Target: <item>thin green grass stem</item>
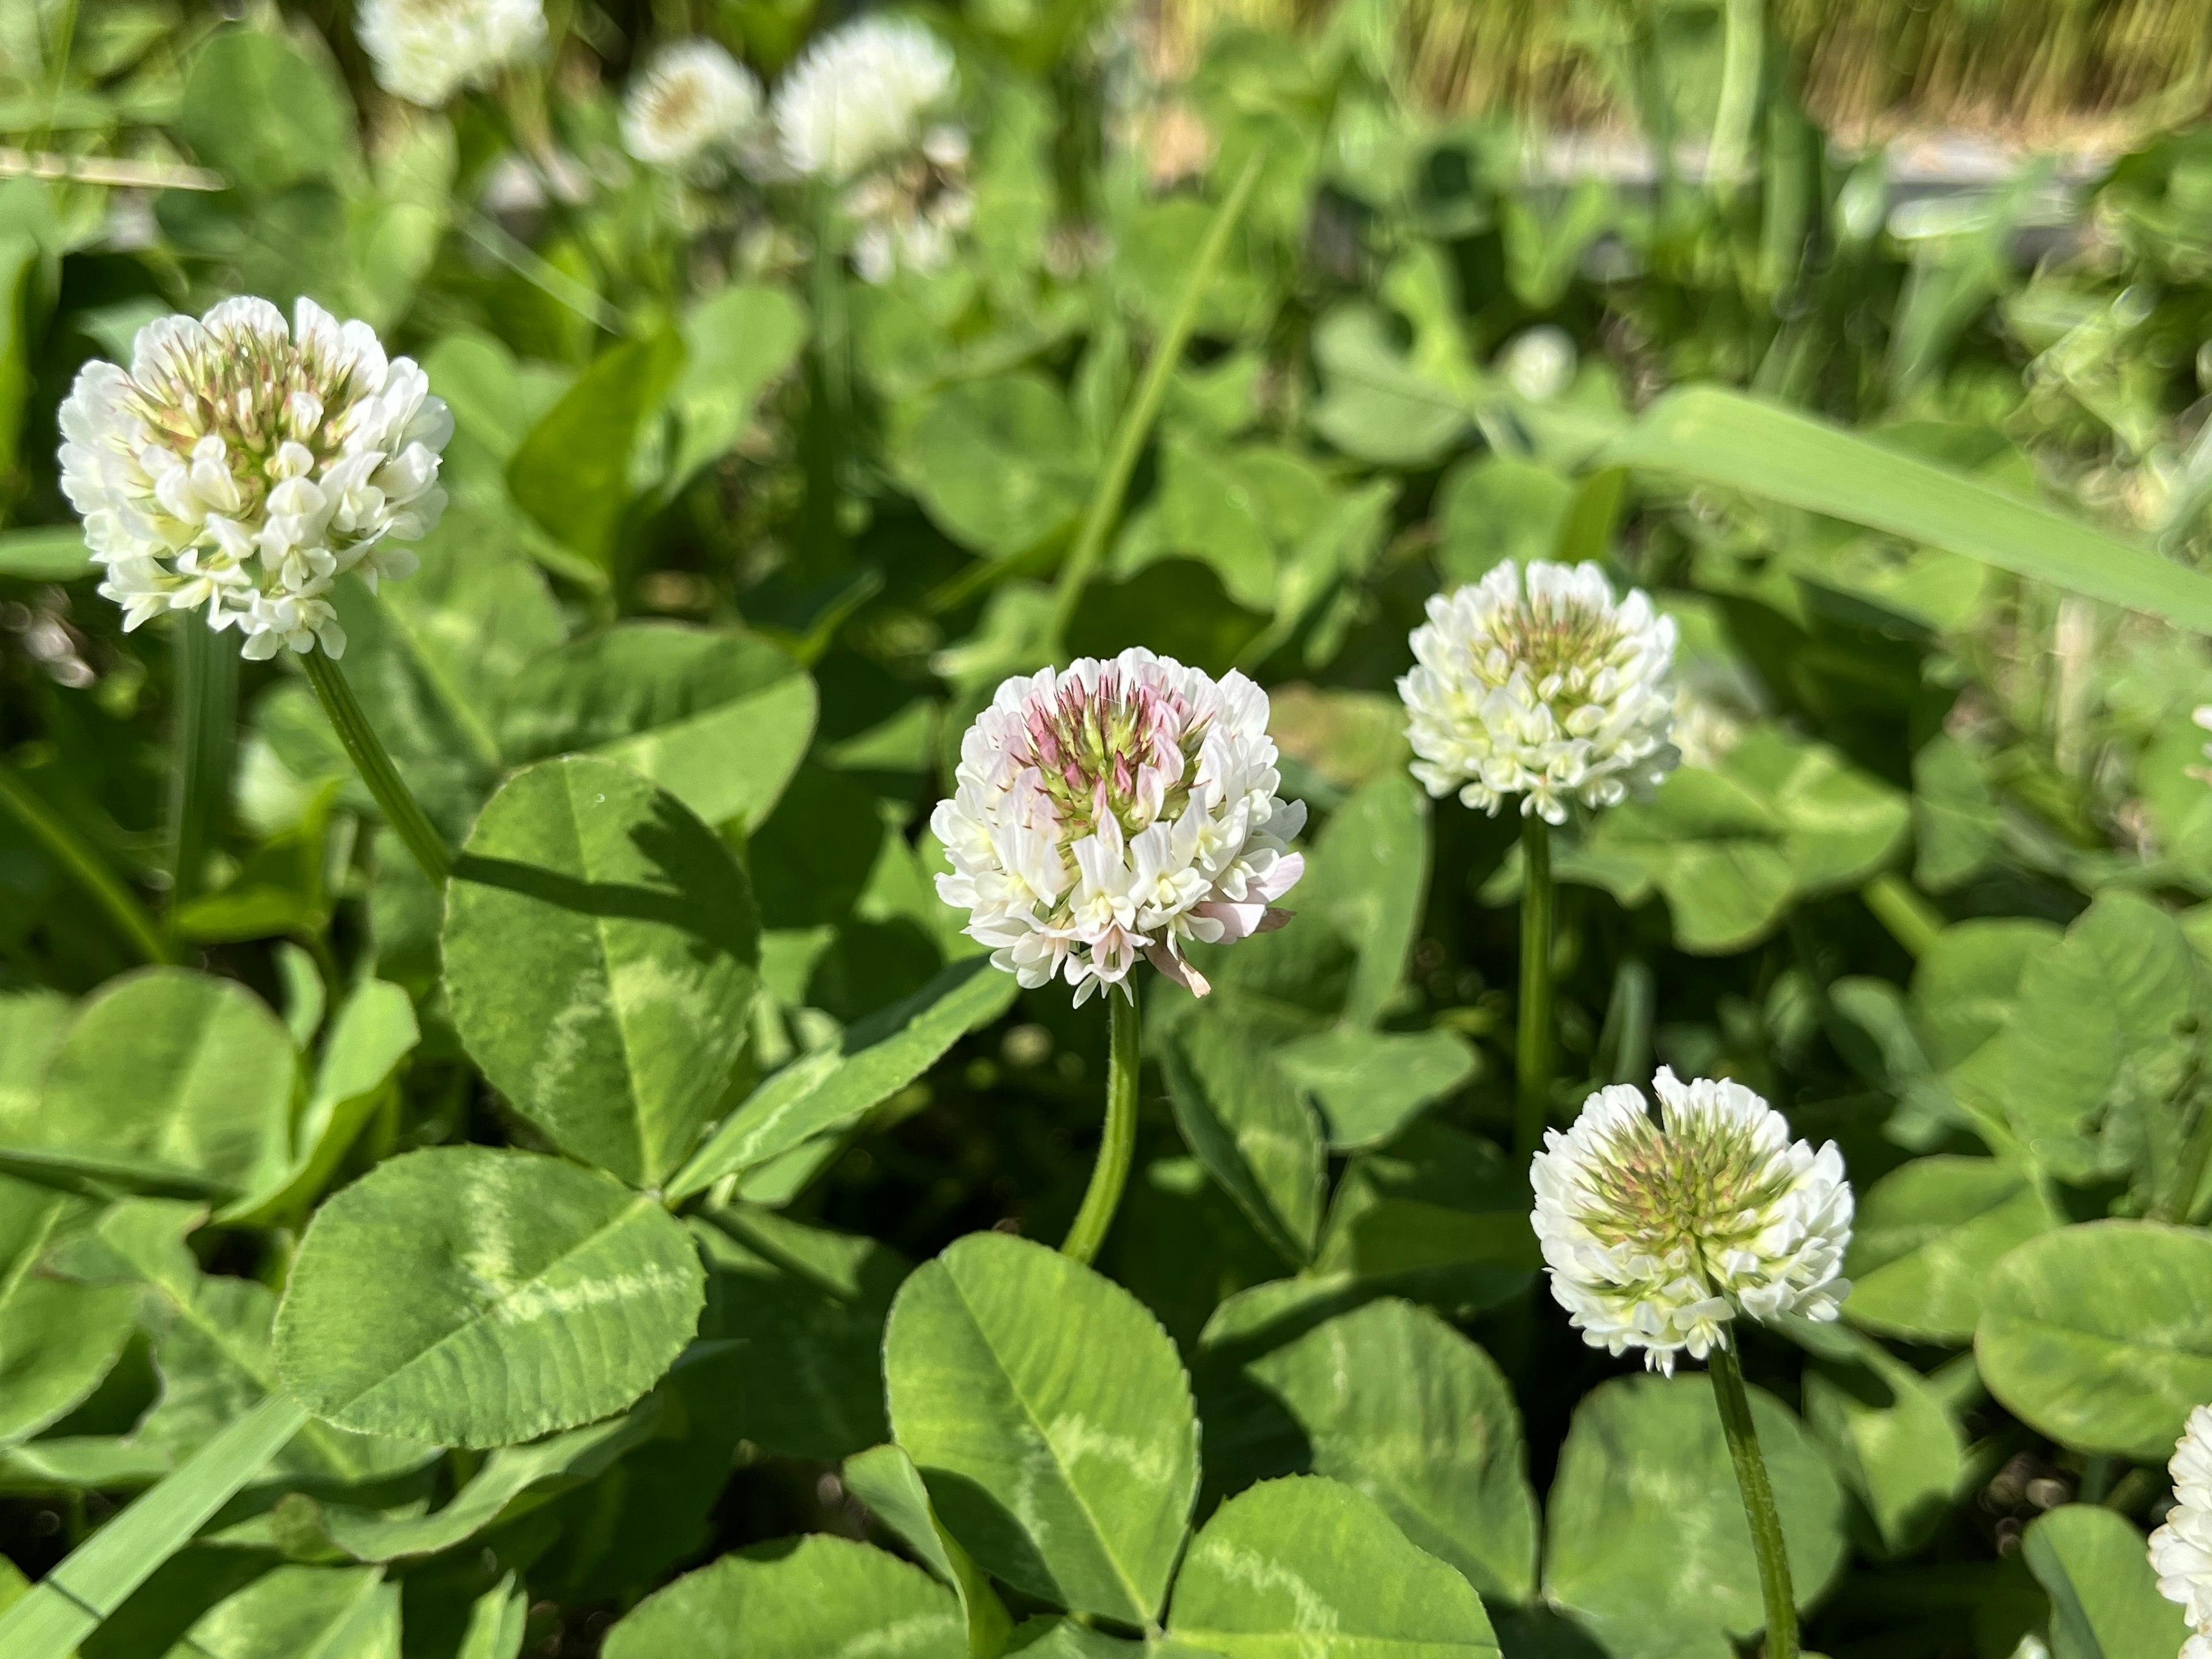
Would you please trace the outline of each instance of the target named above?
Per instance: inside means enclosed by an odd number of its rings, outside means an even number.
[[[1549,826],[1540,815],[1531,812],[1522,819],[1523,868],[1518,1018],[1516,1054],[1517,1081],[1515,1146],[1517,1162],[1525,1166],[1540,1148],[1549,1114],[1553,1066],[1552,956],[1555,890],[1551,865]]]
[[[1047,636],[1055,655],[1063,648],[1067,632],[1116,522],[1132,477],[1234,230],[1258,186],[1266,152],[1255,151],[1215,214],[1190,269],[1189,276],[1148,361],[1145,375],[1124,414],[1105,468],[1094,490],[1073,545],[1060,568]]]
[[[160,963],[176,960],[173,950],[143,906],[105,862],[13,769],[0,763],[0,804],[11,811],[36,840],[106,915],[114,927],[147,962]]]
[[[1087,1190],[1073,1224],[1060,1248],[1062,1254],[1087,1265],[1095,1258],[1110,1227],[1133,1161],[1138,1106],[1138,1080],[1141,1061],[1139,1013],[1134,1002],[1118,990],[1109,989],[1106,997],[1109,1009],[1109,1059],[1105,1117],[1101,1145]]]
[[[307,676],[356,770],[392,828],[434,887],[442,887],[451,872],[451,855],[445,843],[404,782],[336,662],[319,645],[301,659]]]
[[[1768,1474],[1760,1449],[1738,1358],[1732,1346],[1714,1348],[1708,1361],[1721,1420],[1742,1499],[1757,1558],[1766,1619],[1765,1659],[1797,1659],[1800,1651],[1796,1608],[1784,1534]]]

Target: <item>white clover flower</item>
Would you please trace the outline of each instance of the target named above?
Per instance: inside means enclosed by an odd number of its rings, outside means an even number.
[[[239,297],[219,303],[202,318],[162,317],[139,331],[130,370],[101,360],[86,364],[60,411],[62,488],[85,522],[87,544],[106,574],[99,592],[123,605],[126,630],[165,611],[204,611],[210,627],[240,626],[247,658],[269,658],[281,647],[341,654],[345,641],[326,594],[338,573],[356,569],[368,581],[412,574],[416,556],[392,542],[420,538],[437,522],[446,499],[436,483],[453,418],[412,360],[387,358],[374,331],[358,320],[340,324],[309,300],[299,300],[292,327],[267,300]]]
[[[927,27],[910,21],[868,17],[848,24],[814,43],[783,79],[774,98],[773,115],[781,160],[794,176],[846,182],[876,164],[919,145],[925,115],[951,94],[955,79],[952,54]]]
[[[758,80],[715,41],[694,38],[664,47],[632,83],[626,96],[621,122],[624,144],[633,156],[651,165],[676,169],[689,166],[715,148],[743,139],[761,116],[763,95]]]
[[[465,86],[483,86],[501,69],[533,52],[548,33],[541,0],[362,0],[356,25],[359,40],[372,60],[376,80],[387,90],[423,107],[441,107]]]
[[[1679,759],[1668,742],[1673,697],[1667,679],[1677,631],[1638,589],[1618,601],[1598,566],[1530,562],[1523,596],[1521,570],[1509,559],[1479,581],[1427,602],[1428,621],[1410,636],[1419,665],[1397,683],[1408,712],[1413,774],[1437,797],[1457,789],[1464,804],[1496,814],[1506,796],[1522,794],[1522,811],[1564,823],[1571,799],[1594,808],[1619,803],[1632,789],[1655,787]]]
[[[1281,800],[1264,691],[1235,671],[1218,683],[1203,672],[1134,647],[1110,661],[1080,658],[1064,671],[1009,678],[963,738],[955,799],[939,802],[931,823],[954,868],[936,881],[945,902],[972,912],[966,933],[994,949],[993,963],[1032,989],[1063,975],[1080,1005],[1098,991],[1122,987],[1139,953],[1197,995],[1209,987],[1182,954],[1188,941],[1231,941],[1281,925],[1288,913],[1270,908],[1303,875],[1304,858],[1285,845],[1304,825],[1304,804]]]
[[[1639,1089],[1615,1085],[1591,1096],[1570,1131],[1550,1130],[1531,1167],[1535,1200],[1533,1218],[1555,1297],[1590,1344],[1618,1353],[1641,1347],[1649,1367],[1671,1374],[1679,1352],[1700,1359],[1729,1341],[1728,1327],[1740,1311],[1762,1321],[1792,1313],[1817,1321],[1834,1320],[1850,1285],[1839,1276],[1855,1207],[1838,1150],[1790,1139],[1785,1120],[1753,1091],[1733,1081],[1699,1079],[1685,1085],[1663,1066],[1654,1079],[1661,1115],[1655,1123]]]
[[[2212,732],[2212,703],[2197,708],[2192,712],[2192,722],[2201,729]],[[2212,768],[2191,768],[2191,775],[2208,782],[2212,782]],[[2212,743],[2203,746],[2203,753],[2208,762],[2212,762]]]
[[[2193,1633],[2180,1650],[2179,1659],[2212,1659],[2212,1406],[2198,1406],[2191,1413],[2169,1465],[2176,1499],[2163,1524],[2149,1537],[2149,1557],[2162,1596],[2182,1606]]]
[[[854,248],[854,266],[864,280],[881,286],[900,268],[926,273],[940,270],[951,261],[957,238],[973,222],[974,198],[967,185],[968,135],[957,126],[939,125],[927,135],[920,149],[879,168],[848,190],[843,202],[844,213],[857,228]]]
[[[1548,401],[1562,394],[1573,381],[1578,355],[1573,338],[1556,325],[1540,325],[1527,329],[1510,341],[1499,355],[1498,367],[1505,380],[1519,395],[1533,402]]]

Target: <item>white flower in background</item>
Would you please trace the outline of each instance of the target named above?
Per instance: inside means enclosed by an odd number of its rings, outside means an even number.
[[[842,183],[920,143],[927,113],[950,95],[954,85],[954,63],[950,52],[926,27],[904,20],[863,18],[830,33],[811,46],[783,79],[774,99],[773,115],[782,160],[794,175]]]
[[[1408,712],[1413,775],[1437,797],[1457,789],[1464,804],[1496,814],[1507,796],[1522,794],[1522,811],[1563,823],[1570,799],[1594,808],[1619,803],[1632,789],[1656,787],[1679,758],[1668,741],[1673,696],[1667,678],[1675,643],[1674,622],[1656,614],[1646,594],[1634,589],[1618,602],[1599,567],[1532,562],[1525,577],[1510,559],[1492,569],[1481,581],[1429,599],[1426,623],[1410,636],[1419,665],[1397,683]]]
[[[780,84],[772,105],[778,174],[819,180],[842,189],[841,208],[855,228],[854,264],[865,280],[881,284],[900,268],[931,272],[949,262],[957,237],[973,222],[974,201],[968,184],[969,139],[964,129],[933,118],[955,91],[955,68],[951,52],[924,27],[908,21],[866,18],[836,30],[812,46]]]
[[[2169,1465],[2176,1499],[2164,1522],[2149,1538],[2149,1557],[2162,1596],[2182,1606],[2194,1633],[2181,1649],[2180,1659],[2212,1659],[2212,1406],[2198,1406],[2191,1413]]]
[[[853,186],[844,198],[844,211],[857,228],[854,249],[854,267],[865,280],[880,286],[901,268],[926,273],[942,269],[952,257],[957,236],[973,223],[974,199],[965,183],[969,141],[963,129],[944,125],[931,131],[918,150],[880,168]]]
[[[1510,342],[1500,353],[1498,366],[1504,379],[1521,397],[1534,402],[1548,401],[1564,392],[1573,380],[1578,356],[1574,341],[1564,330],[1552,325],[1540,325],[1524,331]]]
[[[1705,769],[1718,769],[1742,740],[1747,718],[1725,701],[1685,684],[1678,688],[1674,701],[1670,738],[1682,764]]]
[[[763,97],[758,80],[715,41],[694,38],[663,48],[633,81],[625,99],[621,124],[624,144],[633,156],[651,165],[673,168],[687,167],[717,147],[735,143],[748,133],[760,116]]]
[[[1080,658],[1066,670],[1007,678],[963,738],[955,798],[939,803],[931,823],[954,868],[936,880],[944,900],[972,913],[966,933],[994,949],[993,963],[1034,989],[1060,974],[1076,988],[1076,1004],[1125,981],[1139,953],[1200,996],[1209,988],[1182,954],[1188,941],[1231,941],[1281,925],[1288,913],[1270,908],[1303,874],[1304,859],[1285,845],[1304,825],[1304,804],[1281,800],[1265,692],[1235,671],[1218,683],[1203,672],[1133,647],[1110,661]]]
[[[356,22],[357,35],[372,60],[377,82],[390,92],[427,108],[441,106],[465,86],[484,84],[500,70],[534,51],[548,33],[541,0],[362,0]]]
[[[126,630],[165,611],[203,611],[213,628],[240,627],[249,659],[310,650],[318,640],[335,657],[345,644],[327,594],[337,574],[356,569],[368,581],[411,574],[417,560],[392,542],[420,538],[437,522],[446,498],[435,483],[453,418],[412,360],[387,358],[374,331],[359,320],[340,324],[309,300],[299,300],[291,327],[267,300],[239,297],[219,303],[201,319],[166,316],[139,331],[130,369],[100,360],[84,366],[60,412],[62,488],[85,522],[87,544],[106,573],[100,592],[123,605]]]
[[[2212,732],[2212,703],[2197,708],[2192,713],[2192,721],[2201,729]],[[2207,782],[2212,782],[2212,768],[2191,769],[2191,775]],[[2212,743],[2203,747],[2203,752],[2208,762],[2212,762]]]
[[[1555,1297],[1593,1347],[1644,1349],[1648,1366],[1670,1374],[1680,1352],[1699,1359],[1729,1341],[1728,1327],[1740,1311],[1762,1321],[1792,1313],[1817,1321],[1833,1320],[1850,1285],[1839,1276],[1855,1207],[1838,1150],[1790,1139],[1786,1121],[1751,1091],[1732,1081],[1701,1079],[1685,1085],[1662,1066],[1654,1081],[1661,1113],[1655,1122],[1642,1091],[1631,1085],[1609,1086],[1591,1096],[1571,1130],[1547,1132],[1546,1148],[1533,1159],[1534,1221]]]

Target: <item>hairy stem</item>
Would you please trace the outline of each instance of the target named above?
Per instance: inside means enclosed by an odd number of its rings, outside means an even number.
[[[1737,1355],[1732,1346],[1714,1348],[1708,1361],[1715,1395],[1758,1559],[1762,1594],[1766,1613],[1765,1659],[1796,1659],[1800,1650],[1793,1590],[1782,1528],[1766,1468],[1760,1450]]]
[[[445,843],[404,782],[335,661],[319,645],[301,659],[308,679],[362,781],[434,887],[442,887],[451,871],[451,857]]]
[[[1549,826],[1540,814],[1531,812],[1522,818],[1523,872],[1516,1064],[1517,1088],[1515,1144],[1517,1160],[1524,1165],[1540,1151],[1548,1116],[1552,1069],[1552,951],[1555,889],[1551,869]]]
[[[1117,989],[1109,989],[1106,997],[1109,1008],[1109,1060],[1105,1118],[1100,1148],[1086,1193],[1073,1224],[1060,1249],[1063,1254],[1086,1264],[1094,1259],[1109,1229],[1133,1163],[1136,1130],[1139,1071],[1141,1063],[1139,1011],[1133,1000]]]
[[[106,865],[10,768],[0,763],[0,805],[9,810],[46,851],[105,912],[117,928],[146,961],[158,963],[175,960],[173,950],[139,901]]]

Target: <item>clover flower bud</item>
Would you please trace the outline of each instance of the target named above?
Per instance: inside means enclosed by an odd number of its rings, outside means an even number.
[[[1739,1312],[1763,1321],[1787,1314],[1832,1321],[1850,1286],[1838,1273],[1850,1237],[1854,1200],[1837,1147],[1790,1139],[1785,1120],[1753,1091],[1733,1081],[1701,1079],[1685,1085],[1662,1066],[1654,1081],[1661,1111],[1656,1122],[1639,1089],[1617,1085],[1593,1094],[1568,1132],[1549,1131],[1532,1167],[1534,1220],[1554,1296],[1589,1344],[1617,1354],[1639,1347],[1649,1367],[1671,1374],[1679,1353],[1699,1359],[1729,1342],[1729,1327]]]
[[[2149,1557],[2162,1596],[2182,1606],[2193,1634],[2181,1649],[2179,1659],[2212,1659],[2212,1405],[2193,1408],[2168,1466],[2174,1486],[2174,1502],[2163,1523],[2149,1538]]]
[[[743,138],[761,116],[763,95],[759,82],[715,41],[694,38],[664,47],[630,84],[621,119],[624,144],[633,156],[653,166],[679,169],[696,161],[716,148]]]
[[[1504,378],[1520,396],[1533,402],[1546,402],[1559,396],[1572,383],[1577,362],[1577,349],[1572,338],[1563,330],[1553,325],[1539,325],[1517,334],[1500,353],[1498,366]]]
[[[545,38],[547,27],[541,0],[362,0],[356,23],[357,36],[372,61],[375,79],[388,91],[428,109],[441,106],[465,86],[484,86],[501,70],[529,54]]]
[[[939,803],[931,823],[953,867],[936,880],[942,898],[971,913],[966,933],[994,949],[993,963],[1033,989],[1061,975],[1076,990],[1076,1005],[1126,982],[1139,954],[1199,996],[1209,987],[1182,954],[1188,941],[1231,941],[1282,925],[1289,914],[1272,906],[1303,874],[1304,858],[1286,847],[1305,822],[1304,803],[1281,800],[1265,692],[1240,672],[1212,678],[1139,648],[1108,661],[1080,658],[1065,670],[1008,678],[963,738],[955,798]]]
[[[1667,678],[1676,639],[1673,619],[1656,615],[1647,595],[1635,589],[1618,601],[1599,567],[1533,562],[1523,574],[1510,559],[1492,569],[1480,581],[1428,601],[1428,621],[1410,636],[1418,665],[1397,683],[1408,714],[1413,775],[1437,797],[1457,789],[1463,803],[1495,815],[1507,796],[1521,794],[1522,812],[1564,823],[1571,799],[1596,809],[1656,785],[1680,758],[1669,743],[1673,696]]]
[[[345,641],[327,594],[337,574],[355,569],[369,583],[412,574],[416,556],[392,543],[420,538],[437,522],[446,498],[435,484],[453,419],[412,360],[390,359],[366,323],[339,323],[307,299],[299,301],[291,326],[268,301],[245,297],[222,301],[200,319],[166,316],[138,331],[131,368],[97,360],[83,368],[60,411],[62,489],[84,520],[87,545],[106,574],[99,592],[122,605],[126,631],[166,611],[204,611],[212,628],[240,627],[247,658],[268,658],[282,647],[342,654]]]

